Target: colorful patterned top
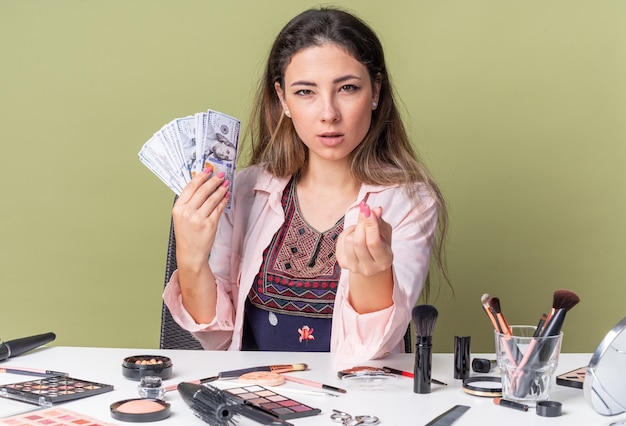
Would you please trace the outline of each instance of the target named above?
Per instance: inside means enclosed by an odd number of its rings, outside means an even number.
[[[263,261],[246,300],[242,350],[305,351],[329,351],[333,309],[338,282],[341,270],[335,258],[336,239],[343,230],[343,217],[329,230],[320,232],[309,225],[303,218],[298,205],[295,182],[293,178],[283,191],[282,204],[285,215],[285,221],[263,253]]]

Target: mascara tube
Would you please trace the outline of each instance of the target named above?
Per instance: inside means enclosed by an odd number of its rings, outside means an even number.
[[[432,336],[417,336],[415,355],[414,374],[414,393],[423,394],[427,394],[431,392],[432,353]]]
[[[0,361],[3,361],[9,358],[17,356],[53,341],[56,337],[55,333],[49,332],[47,333],[21,338],[3,342],[0,339]]]

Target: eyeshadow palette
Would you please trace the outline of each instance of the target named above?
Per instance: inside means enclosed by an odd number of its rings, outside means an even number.
[[[556,377],[556,384],[576,388],[583,389],[584,379],[585,379],[586,367],[580,367],[580,368],[564,373]]]
[[[113,390],[113,386],[105,384],[63,376],[56,376],[5,385],[0,386],[0,396],[18,400],[43,406],[47,406],[57,403],[77,399],[108,392]]]
[[[5,426],[39,426],[43,425],[66,426],[113,426],[113,424],[102,422],[94,418],[62,408],[49,408],[46,409],[16,416],[0,419],[0,425]]]
[[[280,419],[284,420],[311,416],[319,414],[321,410],[296,401],[273,391],[258,385],[252,385],[235,388],[223,389],[225,391],[246,402],[258,407],[262,410]]]

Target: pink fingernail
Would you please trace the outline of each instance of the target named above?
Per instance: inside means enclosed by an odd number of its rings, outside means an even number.
[[[227,191],[224,197],[224,198],[228,198],[230,196],[231,192],[229,191]]]
[[[210,173],[214,170],[210,167],[205,168],[203,171],[205,174],[212,174]]]
[[[230,182],[228,181],[230,180],[225,180],[222,185],[222,187],[228,187]]]
[[[369,218],[371,213],[369,206],[363,201],[360,204],[360,210],[362,214],[363,214],[365,218]]]
[[[223,178],[225,175],[226,174],[222,171],[218,173],[217,176],[219,178]]]

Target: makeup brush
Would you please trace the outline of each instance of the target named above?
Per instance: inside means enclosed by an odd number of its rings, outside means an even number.
[[[415,306],[412,310],[412,317],[416,332],[416,345],[414,371],[414,392],[420,394],[426,394],[431,392],[432,353],[432,334],[438,315],[437,309],[431,305],[424,304]]]
[[[489,302],[491,297],[488,293],[484,293],[481,298],[481,302],[483,309],[489,318],[495,330],[500,333],[503,333],[502,327],[500,325],[491,307]]]
[[[495,314],[495,316],[502,330],[501,333],[511,335],[512,333],[509,325],[502,311],[499,297],[491,297],[488,303],[491,308]]]
[[[268,371],[266,372],[284,373],[296,371],[302,371],[307,370],[308,366],[306,363],[299,363],[295,364],[282,364],[262,366],[253,367],[235,370],[225,371],[218,373],[219,379],[232,379],[237,378],[244,374],[253,372]]]
[[[547,314],[543,313],[541,316],[539,321],[536,327],[536,329],[533,335],[533,337],[539,337],[539,336],[543,329],[545,323],[547,319]]]
[[[495,330],[501,334],[508,336],[512,335],[511,329],[502,312],[499,298],[493,297],[486,293],[480,300],[483,304],[483,308],[490,316],[495,325]],[[513,339],[506,338],[507,345],[504,348],[507,353],[507,356],[513,365],[517,365],[522,359],[522,354]]]
[[[580,299],[576,293],[570,290],[564,289],[559,289],[554,292],[553,297],[553,303],[552,308],[546,320],[540,335],[543,336],[553,336],[559,334],[563,324],[565,313],[579,303]],[[558,319],[556,318],[558,311],[564,311],[559,315],[563,318]]]

